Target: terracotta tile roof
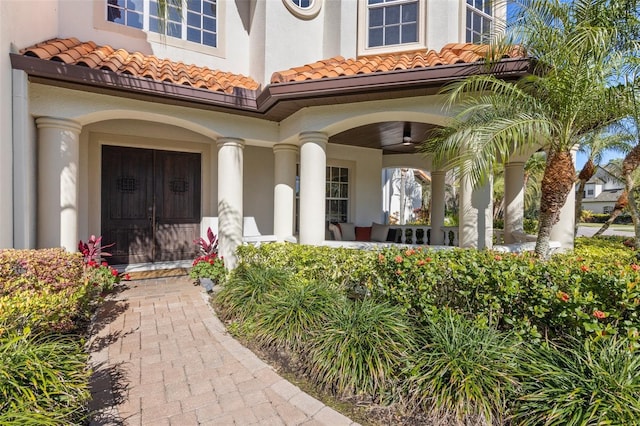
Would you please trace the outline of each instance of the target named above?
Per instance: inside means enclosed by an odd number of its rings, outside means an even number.
[[[371,56],[363,56],[356,59],[346,59],[340,56],[274,73],[271,78],[272,84],[348,76],[371,73],[432,67],[462,63],[471,63],[483,61],[489,52],[489,45],[477,45],[469,43],[452,43],[444,46],[439,53],[432,50],[384,54]],[[521,48],[515,47],[510,51],[498,56],[501,58],[525,58]]]
[[[82,42],[73,37],[66,39],[54,39],[46,41],[20,51],[22,55],[69,64],[110,71],[121,74],[143,77],[160,82],[166,82],[219,92],[232,93],[235,88],[257,90],[260,85],[251,78],[245,76],[182,63],[159,58],[153,55],[145,55],[139,52],[131,53],[123,49],[115,49],[108,45],[100,46],[91,41]]]

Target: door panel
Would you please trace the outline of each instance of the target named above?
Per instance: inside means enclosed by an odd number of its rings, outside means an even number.
[[[113,255],[108,259],[111,264],[152,262],[153,231],[152,227],[153,191],[153,151],[129,148],[104,146],[102,152],[102,229],[104,245],[116,243],[107,250]]]
[[[199,235],[199,225],[201,216],[200,205],[200,166],[201,162],[199,154],[169,152],[165,151],[157,151],[155,164],[156,234],[156,261],[164,261],[193,258],[197,253],[196,247],[193,242]]]
[[[200,155],[187,153],[104,146],[102,152],[102,230],[105,244],[116,243],[107,250],[114,255],[108,259],[111,264],[121,264],[190,259],[197,253],[193,240],[198,237],[201,210],[200,201],[201,184]]]

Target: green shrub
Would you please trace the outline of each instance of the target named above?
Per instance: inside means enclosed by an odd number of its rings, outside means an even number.
[[[433,418],[450,425],[485,424],[501,424],[504,419],[508,397],[517,383],[514,374],[514,350],[517,346],[512,335],[487,327],[480,327],[449,310],[445,310],[429,318],[420,334],[418,349],[412,357],[406,372],[407,376],[406,388],[411,401],[427,410]]]
[[[259,305],[264,302],[269,294],[280,287],[286,287],[290,279],[290,274],[283,270],[272,267],[265,267],[260,265],[250,266],[245,263],[241,263],[231,274],[220,291],[216,296],[215,301],[221,309],[222,316],[226,318],[235,318],[241,320],[249,318],[253,315]]]
[[[519,371],[521,382],[521,395],[516,404],[513,418],[516,424],[525,426],[532,425],[589,425],[593,424],[630,425],[638,424],[640,417],[640,354],[629,350],[629,341],[624,338],[614,337],[597,341],[591,339],[581,340],[571,339],[563,343],[551,343],[547,345],[527,345],[519,357]]]
[[[257,307],[255,327],[258,331],[258,338],[264,343],[268,345],[274,344],[280,347],[303,351],[310,335],[318,330],[339,302],[344,296],[322,283],[311,281],[302,280],[297,282],[286,281],[290,285],[285,285],[266,297],[265,301]]]
[[[583,219],[587,223],[604,223],[608,221],[612,215],[606,214],[593,213]],[[629,213],[623,213],[616,218],[613,223],[618,224],[628,224],[633,222]]]
[[[568,334],[579,336],[597,336],[619,333],[638,341],[640,292],[640,267],[634,263],[625,263],[629,257],[613,262],[604,262],[594,256],[588,258],[569,254],[555,257],[551,261],[541,262],[529,254],[508,254],[474,250],[428,251],[392,248],[384,250],[379,256],[374,275],[378,277],[378,285],[371,288],[373,294],[398,304],[419,319],[424,319],[444,306],[503,330],[512,330],[521,336],[539,341],[545,336]]]
[[[406,318],[398,308],[386,303],[381,303],[367,298],[361,301],[354,301],[343,299],[336,299],[333,315],[328,318],[317,332],[313,334],[310,353],[311,357],[311,375],[320,386],[340,394],[365,393],[380,398],[398,378],[398,373],[409,355],[413,351],[414,341],[411,327]]]
[[[85,408],[90,396],[88,384],[89,372],[86,367],[87,357],[83,350],[82,341],[71,336],[44,336],[32,335],[29,329],[25,329],[22,334],[7,332],[0,335],[0,424],[7,425],[38,424],[79,424],[87,415]]]
[[[613,352],[605,357],[600,347],[610,341],[640,353],[640,265],[634,251],[624,246],[622,238],[577,239],[575,252],[555,256],[543,263],[530,254],[512,254],[460,249],[443,251],[391,248],[379,252],[279,244],[240,247],[241,264],[221,292],[221,303],[231,317],[243,320],[264,343],[295,351],[314,381],[337,394],[366,394],[380,401],[400,395],[397,385],[406,379],[402,387],[414,403],[432,412],[431,420],[447,423],[483,424],[509,422],[510,392],[520,389],[516,381],[527,375],[536,378],[527,358],[534,359],[528,352],[548,341],[559,341],[573,335],[577,342],[588,342],[590,354],[572,362],[580,367],[567,367],[568,375],[595,370],[594,355],[623,370],[624,362],[636,369],[634,360]],[[570,399],[554,401],[554,392],[534,388],[541,385],[533,379],[517,404],[514,424],[526,417],[529,401],[543,401],[538,419],[544,418],[545,407],[558,407],[564,412],[555,424],[570,424],[575,414],[568,408]],[[615,416],[600,412],[596,415],[612,424],[623,424],[629,412],[616,408]],[[522,340],[530,344],[518,364],[513,362],[513,350]],[[414,330],[425,329],[416,352]],[[548,355],[556,361],[570,357],[560,350],[561,355]],[[611,396],[608,403],[622,405]],[[548,424],[532,420],[528,424]]]
[[[0,250],[0,281],[3,285],[0,289],[0,295],[4,295],[21,290],[30,290],[37,291],[46,287],[55,291],[78,285],[82,280],[82,258],[80,254],[67,252],[63,249],[19,250],[8,249],[10,250]]]
[[[0,326],[9,327],[19,330],[28,327],[35,330],[62,332],[73,330],[77,325],[77,321],[87,319],[90,313],[90,301],[100,289],[100,284],[93,285],[95,281],[89,281],[90,275],[84,275],[82,257],[76,253],[68,253],[61,249],[47,249],[43,250],[0,250]]]
[[[270,244],[257,247],[243,246],[239,252],[243,262],[265,268],[279,268],[289,272],[295,280],[315,280],[340,289],[353,297],[369,294],[397,305],[421,321],[444,306],[502,330],[512,330],[525,338],[540,341],[545,337],[569,334],[577,336],[626,335],[639,346],[640,267],[636,263],[635,252],[624,246],[621,240],[577,239],[575,253],[554,256],[551,261],[541,262],[529,254],[509,254],[472,250],[433,251],[418,249],[387,249],[381,252],[279,244]]]
[[[248,245],[238,247],[238,256],[241,261],[253,265],[261,265],[265,267],[280,269],[289,272],[295,277],[322,282],[337,288],[350,289],[370,286],[375,279],[372,275],[377,257],[377,253],[373,251],[303,245],[284,243],[278,244],[265,244],[257,247]]]

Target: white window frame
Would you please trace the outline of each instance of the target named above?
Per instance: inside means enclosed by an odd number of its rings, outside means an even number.
[[[224,22],[226,0],[216,0],[216,30],[217,46],[215,47],[195,42],[190,41],[186,39],[187,26],[187,9],[186,4],[183,5],[182,12],[182,38],[178,38],[154,32],[149,30],[150,6],[150,0],[142,0],[143,4],[143,28],[139,29],[122,24],[114,22],[108,20],[107,11],[107,0],[102,0],[98,1],[94,1],[94,28],[122,34],[126,36],[138,38],[146,38],[149,42],[158,43],[169,46],[219,57],[225,57],[225,27]]]
[[[322,8],[323,0],[310,0],[310,7],[302,7],[296,4],[296,0],[282,0],[283,3],[288,11],[299,19],[308,20],[315,18],[319,13]],[[297,0],[298,2],[301,0]]]
[[[426,7],[426,0],[398,0],[398,4],[417,2],[418,7],[417,18],[417,42],[384,46],[368,47],[368,34],[369,26],[368,22],[369,16],[369,9],[368,0],[362,0],[358,2],[358,55],[369,55],[408,51],[426,48],[426,28],[427,24]]]
[[[348,195],[346,199],[347,203],[346,222],[351,221],[354,201],[353,190],[355,183],[355,163],[348,161],[337,161],[327,162],[326,169],[335,168],[345,169],[348,171],[347,190]],[[299,192],[300,166],[299,161],[296,165],[296,182],[294,206],[294,224],[295,232],[299,234],[299,228],[300,218],[299,214],[300,196]],[[326,208],[326,203],[333,199],[345,199],[342,197],[328,197],[326,192],[326,186],[331,183],[329,174],[326,174],[325,179],[325,222],[328,222],[328,211]]]
[[[352,170],[348,167],[337,165],[326,165],[327,169],[325,183],[325,221],[329,222],[336,221],[329,217],[329,210],[326,205],[331,203],[331,201],[346,201],[346,209],[344,222],[348,222],[350,215],[351,190]],[[327,187],[337,183],[338,187],[343,185],[342,181],[338,182],[334,182],[331,180],[330,171],[335,168],[336,169],[343,169],[347,171],[347,178],[346,183],[347,195],[346,197],[338,196],[332,197],[330,191]]]
[[[490,40],[484,38],[489,36],[494,32],[499,21],[498,17],[500,13],[504,12],[496,4],[498,0],[483,0],[491,3],[491,10],[492,15],[488,15],[483,11],[467,3],[467,0],[462,0],[462,21],[461,30],[462,34],[461,39],[465,42],[479,44],[486,43]],[[468,10],[484,19],[489,19],[491,22],[491,29],[489,34],[482,34],[483,39],[479,42],[475,42],[467,39],[467,12]]]

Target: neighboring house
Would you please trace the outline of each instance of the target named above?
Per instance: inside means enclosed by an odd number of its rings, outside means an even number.
[[[432,180],[432,227],[444,222],[444,170],[433,170],[430,159],[416,152],[415,143],[431,129],[449,121],[439,90],[449,82],[487,70],[480,62],[487,48],[474,44],[506,12],[491,1],[391,0],[247,0],[188,0],[180,14],[170,7],[166,26],[161,24],[152,0],[2,0],[0,10],[0,247],[28,248],[61,246],[74,251],[78,241],[96,233],[115,243],[115,263],[163,262],[190,258],[202,217],[219,217],[222,251],[229,256],[242,238],[242,217],[255,216],[260,231],[283,239],[295,233],[300,243],[319,244],[324,240],[327,221],[336,219],[361,224],[383,221],[381,170],[400,167],[429,170]],[[460,244],[466,247],[491,245],[491,186],[475,190],[463,185],[460,197]],[[504,58],[494,69],[498,76],[513,80],[529,73],[530,62],[516,53]],[[513,227],[520,219],[521,191],[511,191]],[[515,185],[522,181],[522,160],[506,167]],[[408,133],[412,143],[402,143]]]
[[[585,185],[583,197],[583,210],[587,210],[599,214],[610,214],[613,210],[618,199],[624,190],[624,182],[613,174],[605,167],[598,166],[594,175]]]

